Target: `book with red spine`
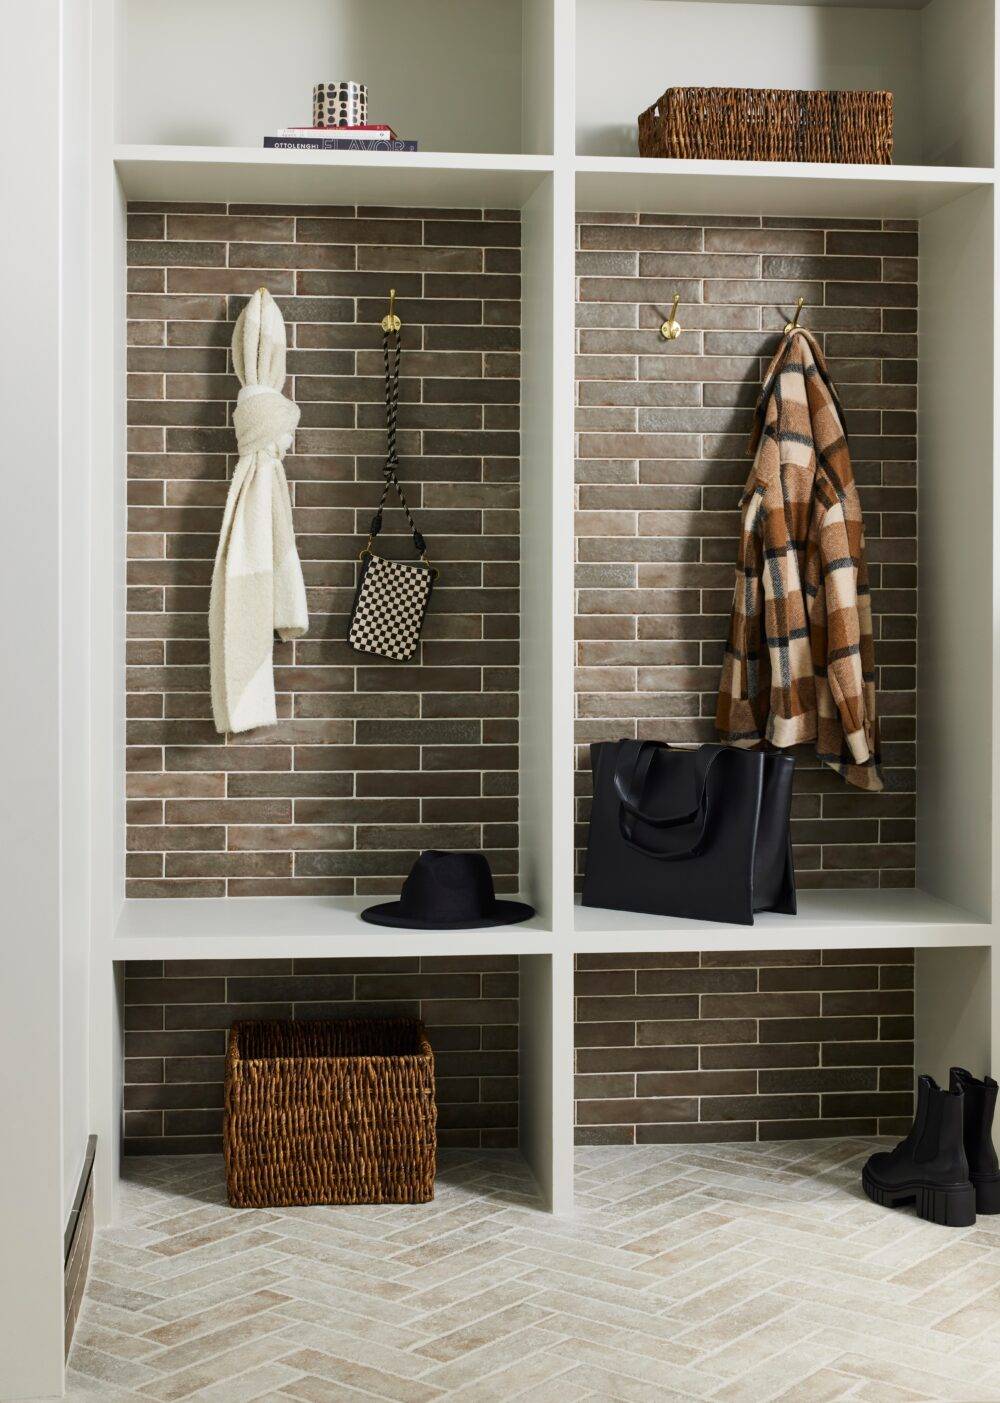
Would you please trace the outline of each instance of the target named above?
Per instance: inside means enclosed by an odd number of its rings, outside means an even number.
[[[418,148],[418,142],[411,140],[364,139],[357,137],[309,138],[270,136],[263,137],[263,146],[267,149],[290,150],[365,151],[382,153],[415,152]]]

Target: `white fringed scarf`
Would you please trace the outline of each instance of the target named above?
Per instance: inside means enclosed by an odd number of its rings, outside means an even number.
[[[246,731],[276,722],[273,670],[274,632],[284,641],[303,635],[308,627],[305,588],[295,543],[288,486],[282,462],[299,419],[299,408],[281,393],[286,375],[286,335],[282,315],[267,289],[261,289],[252,296],[236,322],[232,343],[234,370],[242,385],[233,417],[240,457],[229,490],[213,573],[209,617],[212,704],[215,727],[221,733]]]

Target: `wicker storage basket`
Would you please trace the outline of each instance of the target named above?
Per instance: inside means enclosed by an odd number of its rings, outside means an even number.
[[[229,1202],[237,1208],[319,1204],[426,1202],[434,1197],[436,1130],[433,1053],[420,1021],[397,1018],[380,1020],[237,1022],[230,1028],[225,1075],[224,1151]]]
[[[653,106],[639,116],[639,155],[651,157],[886,164],[892,160],[892,93],[883,91],[844,92],[726,88],[669,88]]]

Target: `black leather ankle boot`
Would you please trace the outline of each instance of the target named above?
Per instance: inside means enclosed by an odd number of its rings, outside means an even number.
[[[963,1068],[953,1067],[949,1070],[951,1090],[962,1090],[964,1098],[963,1134],[965,1152],[969,1167],[969,1176],[975,1190],[977,1214],[1000,1214],[1000,1163],[993,1143],[992,1128],[998,1091],[998,1082],[988,1076],[979,1081]]]
[[[918,1078],[918,1102],[913,1126],[907,1136],[893,1150],[872,1155],[864,1166],[862,1180],[865,1191],[873,1201],[888,1207],[914,1202],[919,1217],[946,1226],[964,1227],[974,1224],[976,1213],[976,1194],[971,1182],[963,1141],[964,1090],[943,1090],[929,1075]]]

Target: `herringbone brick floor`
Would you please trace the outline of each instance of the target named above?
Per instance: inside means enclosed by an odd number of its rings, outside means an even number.
[[[982,1218],[971,1230],[946,1230],[871,1205],[860,1192],[857,1172],[873,1141],[840,1141],[579,1150],[577,1216],[561,1221],[538,1211],[527,1171],[515,1154],[453,1151],[442,1154],[436,1202],[428,1206],[236,1211],[226,1207],[221,1162],[213,1156],[128,1161],[121,1225],[99,1235],[70,1363],[69,1399],[166,1403],[187,1399],[226,1403],[339,1403],[362,1398],[404,1403],[524,1399],[536,1403],[588,1400],[825,1403],[846,1399],[880,1403],[1000,1401],[1000,1219]]]

